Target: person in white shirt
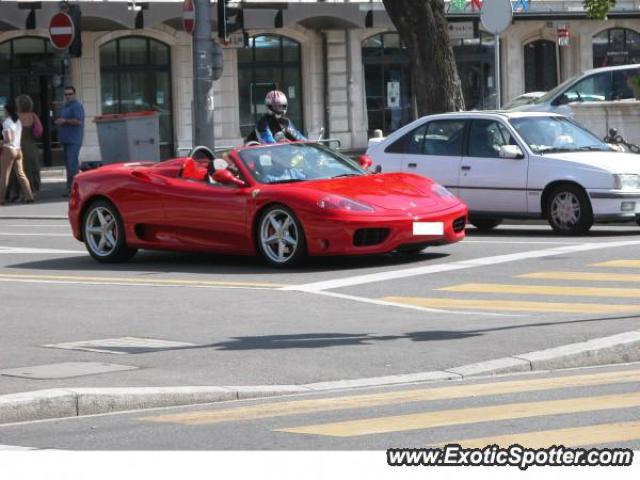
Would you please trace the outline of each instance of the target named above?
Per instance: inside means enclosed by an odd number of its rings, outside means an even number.
[[[21,140],[22,128],[18,115],[15,103],[8,100],[4,107],[5,119],[2,124],[2,138],[0,156],[0,205],[4,204],[6,191],[11,171],[14,170],[22,193],[24,202],[28,203],[32,203],[34,199],[28,180],[24,172],[22,153],[20,145]]]

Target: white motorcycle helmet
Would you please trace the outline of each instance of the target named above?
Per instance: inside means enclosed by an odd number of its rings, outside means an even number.
[[[286,114],[287,110],[287,99],[286,95],[282,92],[278,90],[271,90],[266,96],[265,100],[265,104],[269,111],[277,118],[281,118]]]

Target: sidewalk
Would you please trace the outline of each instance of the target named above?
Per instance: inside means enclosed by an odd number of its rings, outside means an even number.
[[[41,170],[41,187],[40,191],[35,193],[35,203],[31,204],[8,204],[0,207],[0,219],[46,219],[67,220],[67,207],[68,199],[62,196],[66,191],[66,175],[64,167],[48,167]]]

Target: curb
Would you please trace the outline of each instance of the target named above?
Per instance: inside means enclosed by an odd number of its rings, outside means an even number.
[[[429,383],[485,376],[606,365],[640,361],[640,330],[548,349],[467,365],[442,371],[434,371],[411,374],[314,383],[303,385],[199,387],[72,388],[51,389],[0,396],[0,424],[109,413],[121,411],[190,405],[316,392],[324,392],[357,387],[373,387],[412,383]]]

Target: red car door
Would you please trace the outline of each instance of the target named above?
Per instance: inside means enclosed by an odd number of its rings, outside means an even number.
[[[252,253],[251,228],[247,224],[248,189],[239,187],[208,183],[180,178],[168,178],[163,197],[166,221],[165,240],[169,243],[174,243],[177,248],[182,247],[200,250],[233,253]]]

